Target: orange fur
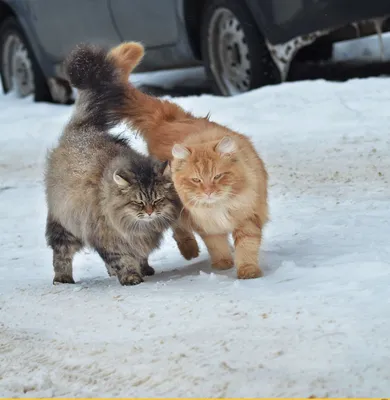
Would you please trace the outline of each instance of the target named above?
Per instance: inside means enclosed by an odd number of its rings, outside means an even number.
[[[264,165],[249,139],[245,136],[204,118],[197,118],[174,103],[149,96],[139,91],[128,83],[128,76],[142,57],[139,45],[131,42],[122,44],[111,51],[111,57],[121,71],[124,82],[127,86],[127,106],[124,111],[123,118],[144,137],[150,154],[162,160],[171,160],[172,176],[177,191],[185,207],[180,226],[174,236],[183,255],[188,259],[198,254],[194,249],[194,237],[190,230],[194,230],[202,237],[209,251],[213,268],[226,269],[233,266],[233,260],[228,240],[228,234],[232,233],[235,245],[235,263],[238,277],[244,279],[262,276],[258,258],[262,235],[262,229],[268,218],[267,191],[267,173]]]
[[[121,75],[123,79],[127,80],[130,74],[133,70],[140,62],[144,55],[144,50],[143,46],[139,43],[135,42],[125,43],[112,49],[109,53],[109,57],[113,59],[114,62],[120,71]]]

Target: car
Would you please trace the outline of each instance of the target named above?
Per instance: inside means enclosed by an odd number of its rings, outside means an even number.
[[[204,65],[214,93],[227,96],[243,93],[252,89],[286,80],[293,61],[327,60],[331,58],[333,43],[342,40],[389,31],[390,1],[380,0],[150,0],[0,0],[0,69],[3,88],[6,93],[14,89],[21,98],[33,94],[36,101],[51,101],[63,104],[71,101],[72,93],[62,62],[70,50],[80,42],[96,43],[108,47],[130,40],[140,41],[146,46],[147,53],[137,72],[200,65]]]

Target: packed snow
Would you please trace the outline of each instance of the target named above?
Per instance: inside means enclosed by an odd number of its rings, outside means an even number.
[[[212,114],[212,119],[250,136],[266,163],[270,177],[270,196],[271,222],[266,226],[260,260],[266,276],[256,280],[237,281],[234,270],[220,272],[212,271],[203,245],[201,256],[191,262],[183,261],[169,233],[160,250],[152,254],[151,263],[158,273],[136,287],[121,287],[115,278],[109,278],[103,263],[95,253],[87,251],[76,256],[74,263],[75,285],[52,285],[51,251],[46,246],[44,235],[46,212],[43,184],[43,167],[47,148],[54,144],[73,107],[33,103],[31,99],[20,100],[0,95],[0,218],[1,222],[0,285],[0,396],[32,397],[143,396],[229,397],[278,396],[290,397],[327,396],[380,397],[390,392],[390,107],[390,79],[376,78],[338,84],[321,81],[293,83],[264,88],[233,98],[206,96],[173,99],[197,115]],[[133,145],[143,151],[146,146],[129,132]]]

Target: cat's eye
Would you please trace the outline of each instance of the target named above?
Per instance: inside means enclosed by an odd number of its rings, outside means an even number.
[[[163,196],[162,198],[156,199],[153,203],[153,205],[155,205],[159,204],[163,202],[165,198]]]
[[[198,183],[202,181],[198,178],[192,178],[192,181],[196,183]]]
[[[217,180],[223,176],[224,174],[225,173],[222,173],[215,175],[213,179],[216,180]]]
[[[134,206],[135,205],[139,207],[144,207],[145,203],[144,205],[144,202],[140,201],[133,201],[131,202]]]

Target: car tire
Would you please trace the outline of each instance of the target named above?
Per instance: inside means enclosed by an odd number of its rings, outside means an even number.
[[[27,96],[33,94],[36,102],[44,101],[47,102],[54,102],[45,77],[17,20],[13,17],[8,17],[2,24],[0,28],[0,68],[2,84],[4,93],[7,93],[15,89],[17,96],[22,98]]]
[[[210,0],[204,10],[201,27],[201,45],[202,57],[206,70],[207,75],[210,80],[213,91],[219,95],[229,96],[242,93],[252,89],[271,84],[279,83],[281,79],[280,74],[274,62],[266,45],[264,38],[257,27],[253,18],[243,2],[239,0]]]

